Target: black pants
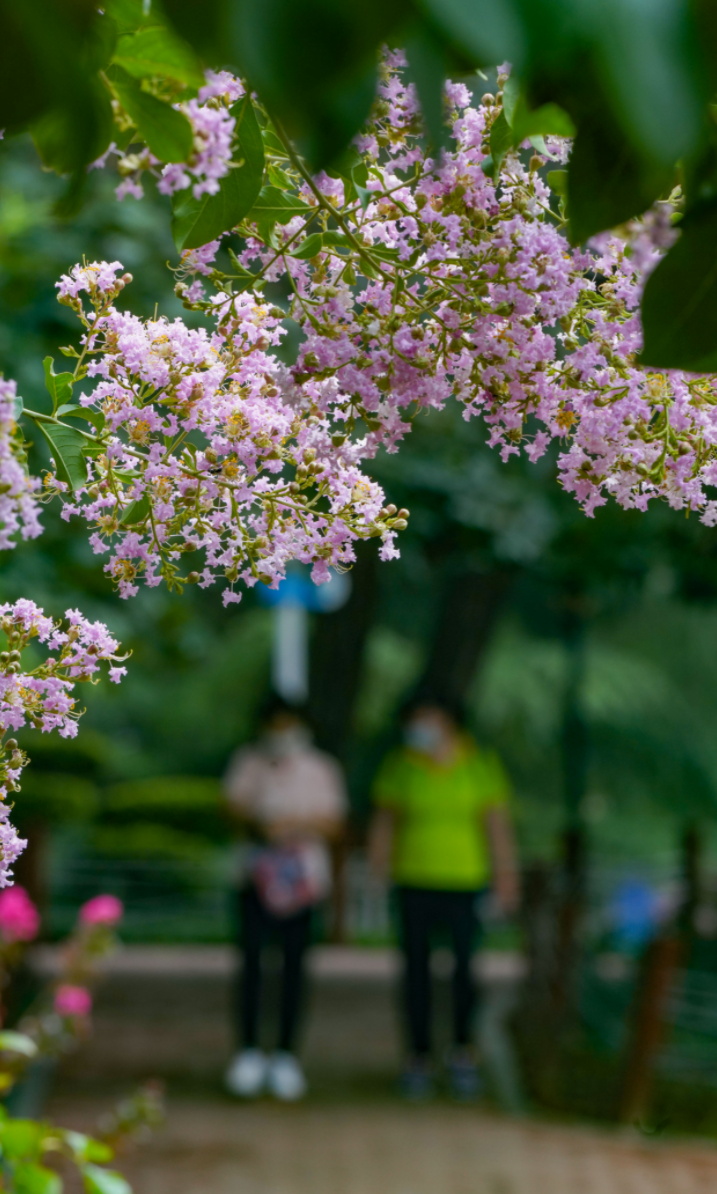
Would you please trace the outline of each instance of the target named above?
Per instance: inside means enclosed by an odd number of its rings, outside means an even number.
[[[476,941],[478,927],[475,913],[476,891],[438,890],[414,887],[399,887],[398,892],[401,938],[405,962],[404,987],[405,1008],[410,1048],[416,1056],[428,1056],[431,1046],[431,991],[430,958],[431,937],[436,929],[448,929],[451,937],[454,956],[453,989],[453,1037],[456,1047],[468,1045],[471,1039],[471,1020],[476,996],[471,974],[471,957]]]
[[[261,993],[261,964],[263,947],[272,939],[278,939],[283,955],[278,1046],[280,1050],[293,1051],[301,1006],[304,982],[304,954],[310,938],[312,910],[308,908],[288,917],[276,917],[262,905],[254,888],[249,887],[239,893],[240,919],[239,945],[243,952],[243,967],[237,1001],[237,1009],[243,1047],[252,1048],[258,1046],[258,1037]]]

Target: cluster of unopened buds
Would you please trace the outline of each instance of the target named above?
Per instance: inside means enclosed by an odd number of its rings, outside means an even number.
[[[75,737],[80,713],[72,692],[77,682],[97,682],[101,662],[107,663],[109,678],[117,683],[125,673],[117,642],[102,623],[88,621],[78,611],[68,610],[65,622],[55,622],[31,601],[21,598],[13,604],[0,605],[0,627],[8,644],[0,656],[0,734],[19,730],[28,725],[45,732],[55,730],[63,737]],[[21,772],[29,760],[15,738],[9,737],[0,743],[0,888],[8,884],[13,863],[26,844],[18,836],[9,819],[11,795],[20,790]],[[22,653],[32,640],[43,644],[48,650],[46,660],[27,671],[23,670]]]

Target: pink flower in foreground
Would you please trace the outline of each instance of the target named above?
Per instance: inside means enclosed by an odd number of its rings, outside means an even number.
[[[37,936],[40,926],[40,916],[37,909],[23,887],[14,886],[5,889],[0,894],[0,933],[6,942],[29,942]]]
[[[84,1017],[90,1014],[92,1007],[92,998],[90,992],[85,987],[63,984],[57,988],[54,1000],[54,1009],[59,1015],[69,1017]]]
[[[122,919],[124,911],[122,902],[116,897],[110,894],[101,894],[87,901],[80,909],[79,918],[82,924],[91,926],[102,925],[112,926],[116,924]]]

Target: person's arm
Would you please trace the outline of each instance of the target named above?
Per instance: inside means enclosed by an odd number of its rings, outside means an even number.
[[[226,810],[234,823],[252,827],[256,825],[254,809],[255,796],[258,783],[258,770],[257,759],[252,751],[243,749],[232,758],[224,780],[224,793]]]
[[[492,861],[493,879],[493,889],[502,910],[508,915],[517,911],[520,903],[520,886],[515,837],[512,823],[507,810],[501,807],[488,808],[485,815],[487,833]]]
[[[369,827],[367,849],[368,858],[370,866],[375,875],[384,881],[388,879],[393,851],[397,814],[395,810],[386,807],[377,809],[374,813]]]

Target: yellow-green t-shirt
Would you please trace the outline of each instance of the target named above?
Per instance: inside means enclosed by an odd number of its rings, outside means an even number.
[[[448,765],[441,765],[425,754],[406,747],[397,749],[386,757],[375,780],[373,795],[376,804],[397,813],[392,872],[395,882],[402,885],[451,890],[471,890],[483,887],[491,880],[491,866],[484,814],[491,808],[504,806],[509,796],[508,779],[498,756],[493,752],[481,750],[466,736],[454,761]]]

